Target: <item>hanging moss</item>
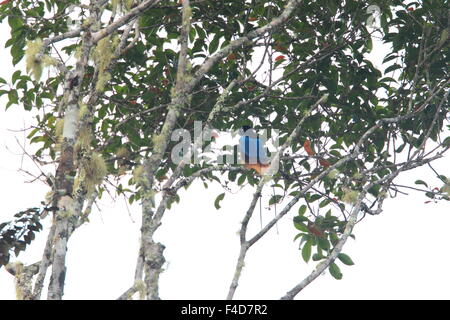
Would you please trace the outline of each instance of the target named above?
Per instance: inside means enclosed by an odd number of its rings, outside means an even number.
[[[27,41],[27,47],[25,51],[26,61],[26,71],[32,74],[37,81],[41,78],[44,67],[55,66],[59,62],[55,58],[48,56],[50,55],[43,54],[42,50],[43,46],[43,41],[39,38],[31,41]]]
[[[81,46],[78,46],[75,51],[74,57],[76,60],[80,60],[82,55],[82,51]]]
[[[108,68],[109,64],[114,56],[115,49],[121,40],[116,36],[112,37],[108,36],[99,41],[93,53],[94,60],[97,64],[99,71],[103,72]]]
[[[82,125],[79,131],[77,140],[74,147],[74,150],[77,155],[81,150],[89,151],[92,139],[92,131],[89,122],[91,115],[90,111],[87,105],[81,102],[78,114],[78,120]]]
[[[94,21],[93,17],[90,17],[86,19],[83,22],[82,27],[87,28],[88,28],[92,25]]]
[[[53,199],[54,193],[52,190],[48,192],[47,192],[45,196],[45,199],[46,203],[51,203]]]
[[[142,165],[140,165],[136,167],[133,172],[133,178],[134,182],[138,185],[142,185],[144,181],[144,166]]]
[[[353,204],[357,201],[359,194],[357,191],[349,189],[345,189],[344,192],[344,194],[342,198],[342,201],[349,204]]]
[[[337,169],[334,169],[330,171],[327,176],[329,177],[327,178],[334,179],[340,174],[340,171]]]
[[[26,60],[26,70],[32,74],[36,80],[39,80],[42,74],[43,67],[42,61],[38,56],[42,49],[43,44],[42,39],[38,38],[32,41],[27,41],[27,47],[25,52]]]
[[[76,194],[76,192],[80,189],[81,185],[82,178],[83,180],[84,178],[84,170],[83,173],[81,176],[77,176],[74,180],[73,189],[73,193]]]
[[[97,64],[99,71],[102,72],[108,67],[109,62],[110,62],[112,57],[112,53],[110,41],[110,36],[107,36],[99,41],[94,51],[94,59]]]
[[[90,117],[90,111],[87,105],[83,103],[81,104],[80,105],[78,117],[79,120],[85,120]]]
[[[64,123],[64,119],[58,119],[56,123],[55,124],[55,141],[56,139],[55,145],[55,149],[56,151],[60,151],[61,150],[61,146],[64,139],[63,137]]]
[[[83,162],[84,178],[84,182],[88,196],[92,194],[95,190],[95,187],[101,184],[104,178],[107,174],[107,168],[106,163],[101,155],[95,152],[93,152],[91,156],[86,158]]]
[[[160,134],[161,135],[156,135],[152,137],[152,141],[154,145],[155,148],[159,148],[159,145],[164,141],[164,137]]]
[[[89,150],[90,145],[92,140],[92,136],[91,129],[87,126],[83,126],[80,130],[74,148],[74,152],[77,153],[82,150]]]
[[[10,263],[5,267],[8,269],[13,269],[15,273],[14,272],[15,278],[16,299],[17,300],[24,300],[24,295],[21,288],[20,283],[24,283],[24,272],[23,274],[24,268],[24,264],[19,261],[14,263]]]
[[[361,173],[357,172],[353,175],[353,177],[355,180],[359,180],[363,178],[363,175]]]
[[[146,285],[144,281],[140,280],[139,280],[137,281],[136,282],[136,288],[139,293],[140,298],[141,300],[145,299],[146,289]]]
[[[67,195],[62,197],[61,197],[59,201],[58,206],[60,209],[57,213],[60,217],[67,218],[72,216],[75,214],[73,205],[74,201],[72,197]]]
[[[120,41],[117,36],[112,37],[108,36],[99,41],[93,53],[93,58],[97,66],[98,70],[98,79],[96,85],[96,90],[100,92],[103,91],[107,83],[111,78],[111,74],[107,70],[108,67],[111,61],[114,57],[114,52],[116,48]]]
[[[118,170],[118,175],[122,175],[126,173],[128,168],[126,159],[128,158],[130,154],[127,148],[123,146],[120,146],[115,153],[117,158]]]
[[[54,58],[49,56],[50,55],[43,55],[42,59],[42,63],[44,67],[55,66],[56,66],[58,62],[57,59]]]
[[[128,157],[129,153],[128,149],[126,147],[122,146],[118,148],[116,152],[116,156],[119,158],[124,158]]]
[[[133,0],[112,0],[111,2],[111,6],[113,14],[117,14],[116,13],[121,11],[126,12],[133,8],[135,5],[135,1]]]
[[[111,2],[112,10],[113,14],[116,14],[118,9],[120,9],[119,4],[120,4],[120,0],[112,0]]]
[[[133,7],[134,0],[123,0],[123,5],[127,12],[128,11]]]
[[[111,80],[111,76],[109,72],[102,72],[104,73],[99,73],[98,79],[96,85],[96,90],[100,92],[103,92],[105,87],[109,80]]]
[[[56,123],[55,124],[55,136],[57,137],[62,136],[64,127],[64,119],[58,119]]]
[[[192,9],[189,5],[185,10],[185,18],[183,22],[185,25],[189,25],[190,24],[190,20],[192,16]]]
[[[174,98],[175,100],[177,92],[175,88],[176,87],[172,87],[170,90],[170,94],[173,100]]]

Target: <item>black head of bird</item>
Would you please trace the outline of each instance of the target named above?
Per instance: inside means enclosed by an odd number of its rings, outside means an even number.
[[[242,136],[246,136],[254,138],[258,137],[255,131],[252,127],[248,125],[244,125],[244,127],[243,125],[239,131],[239,134]]]

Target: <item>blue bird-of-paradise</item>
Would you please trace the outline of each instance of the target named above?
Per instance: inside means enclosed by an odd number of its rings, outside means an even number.
[[[266,154],[264,147],[264,141],[256,133],[254,129],[249,126],[244,126],[240,129],[242,130],[242,135],[239,141],[240,150],[242,157],[244,160],[244,167],[248,169],[253,169],[260,175],[264,175],[270,165],[270,161]]]

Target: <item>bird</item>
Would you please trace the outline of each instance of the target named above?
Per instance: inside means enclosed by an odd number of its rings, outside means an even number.
[[[258,135],[252,127],[245,124],[240,130],[241,137],[239,143],[241,155],[244,160],[244,167],[247,169],[254,169],[260,176],[265,175],[269,168],[271,164],[270,160],[267,156],[264,147],[265,141],[261,138]],[[260,193],[260,216],[261,230],[263,226],[262,213],[262,204],[261,200],[262,196]],[[275,191],[273,187],[273,194],[275,197]],[[276,202],[275,204],[275,217],[276,215]],[[276,223],[277,232],[278,234],[278,226]]]
[[[270,161],[268,158],[264,149],[264,142],[258,135],[252,127],[244,124],[240,131],[241,137],[239,141],[240,150],[242,157],[244,160],[244,167],[248,169],[253,169],[260,175],[264,175],[270,166]]]

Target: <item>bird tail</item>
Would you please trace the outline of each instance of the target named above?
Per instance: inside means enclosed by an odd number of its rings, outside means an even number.
[[[270,163],[266,164],[261,164],[257,163],[255,164],[244,164],[244,167],[247,169],[254,169],[258,174],[262,176],[263,175],[266,173],[270,166]]]

